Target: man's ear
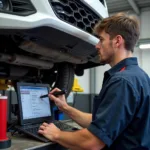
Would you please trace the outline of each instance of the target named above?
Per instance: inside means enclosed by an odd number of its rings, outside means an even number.
[[[123,39],[121,35],[117,35],[114,39],[114,45],[117,49],[118,48],[123,44]]]

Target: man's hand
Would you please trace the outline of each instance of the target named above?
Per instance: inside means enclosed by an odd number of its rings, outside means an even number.
[[[43,136],[52,141],[56,141],[56,140],[60,134],[61,130],[60,132],[60,128],[59,130],[53,123],[47,124],[48,123],[43,123],[40,127],[38,133],[42,134]]]
[[[57,97],[56,97],[52,94],[59,91],[62,91],[60,89],[56,88],[52,90],[49,94],[49,96],[50,100],[54,101],[54,102],[58,108],[62,111],[64,111],[67,107],[68,105],[65,98],[65,95],[61,95]]]
[[[67,132],[59,130],[53,123],[47,124],[48,123],[43,123],[40,127],[40,128],[38,132],[39,133],[46,137],[48,139],[54,142],[58,143],[63,146],[69,149],[78,150],[97,150],[103,149],[105,147],[105,143],[104,143],[97,137],[86,129],[82,129],[78,131],[72,132]]]
[[[56,88],[52,90],[49,94],[49,96],[50,100],[54,101],[54,102],[59,109],[66,114],[81,126],[84,127],[84,128],[89,126],[92,120],[92,115],[88,113],[81,112],[81,111],[68,105],[65,98],[65,95],[60,95],[56,97],[53,94],[53,93],[61,91],[60,89]]]

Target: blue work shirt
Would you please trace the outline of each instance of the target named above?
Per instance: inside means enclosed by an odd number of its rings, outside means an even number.
[[[106,72],[105,71],[103,85],[101,91],[99,95],[95,97],[93,107],[93,114],[92,121],[88,129],[92,133],[96,136],[107,145],[106,150],[150,150],[150,80],[148,76],[138,65],[136,58],[132,57],[133,58],[128,58],[123,60]]]

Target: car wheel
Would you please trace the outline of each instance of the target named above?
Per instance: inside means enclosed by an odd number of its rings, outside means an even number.
[[[74,80],[74,69],[72,64],[66,63],[60,63],[62,64],[58,64],[53,71],[48,72],[44,73],[43,80],[44,83],[46,83],[50,84],[51,89],[55,88],[56,87],[60,89],[65,89],[67,92],[65,96],[68,97],[69,93],[71,92]]]

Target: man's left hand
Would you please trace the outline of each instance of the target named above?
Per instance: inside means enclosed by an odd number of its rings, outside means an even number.
[[[48,123],[43,123],[40,127],[38,133],[42,134],[43,136],[52,141],[56,141],[56,140],[60,134],[61,130],[60,132],[60,128],[59,130],[53,123],[47,124]]]

